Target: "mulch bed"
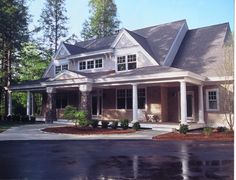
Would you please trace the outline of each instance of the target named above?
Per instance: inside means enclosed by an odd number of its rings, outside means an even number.
[[[193,133],[181,134],[177,132],[172,132],[170,133],[163,134],[161,135],[155,136],[151,139],[162,141],[180,141],[185,140],[202,141],[234,141],[234,133],[232,132],[215,132],[209,135],[206,135],[202,133]]]
[[[102,134],[120,134],[133,133],[136,131],[132,129],[122,130],[124,129],[103,129],[98,127],[98,128],[87,127],[83,127],[67,126],[63,126],[65,127],[60,127],[46,128],[41,131],[55,133],[71,134],[84,135]]]

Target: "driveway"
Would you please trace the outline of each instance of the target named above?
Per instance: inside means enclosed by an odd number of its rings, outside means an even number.
[[[53,141],[55,140],[43,141],[0,141],[0,179],[82,179],[94,180],[99,179],[136,179],[147,180],[151,179],[160,180],[183,180],[181,179],[212,180],[233,180],[233,143],[205,142],[198,143],[194,142],[160,142],[149,140],[69,140]]]
[[[56,124],[41,124],[25,125],[14,127],[2,133],[0,133],[0,141],[13,140],[68,140],[89,139],[150,139],[154,136],[160,134],[167,133],[163,131],[156,131],[148,130],[138,131],[135,133],[124,134],[104,135],[79,135],[59,134],[42,132],[41,129],[48,127],[63,126],[69,124],[58,123],[54,123]]]

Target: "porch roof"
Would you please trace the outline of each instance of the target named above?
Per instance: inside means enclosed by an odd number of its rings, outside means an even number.
[[[185,80],[188,82],[200,83],[206,80],[206,78],[191,72],[176,68],[169,67],[165,66],[150,66],[146,67],[139,68],[124,72],[115,72],[114,70],[110,71],[88,73],[75,71],[71,71],[67,70],[63,71],[53,78],[43,78],[38,80],[22,82],[21,84],[16,84],[11,86],[10,89],[15,90],[22,90],[33,89],[44,88],[50,86],[64,86],[71,85],[69,86],[84,84],[88,83],[96,85],[109,84],[119,83],[121,84],[129,84],[133,83],[138,82],[144,83],[152,81],[152,82],[159,81],[165,82]]]

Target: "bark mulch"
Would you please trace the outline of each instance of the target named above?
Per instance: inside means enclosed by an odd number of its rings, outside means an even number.
[[[136,131],[132,129],[122,130],[124,129],[106,129],[100,128],[84,127],[66,126],[64,127],[60,127],[46,128],[41,131],[48,132],[57,133],[70,134],[85,135],[102,134],[120,134],[133,133]]]
[[[177,132],[173,132],[164,134],[156,136],[155,136],[151,139],[162,141],[180,141],[185,140],[202,141],[234,141],[234,133],[232,132],[213,132],[212,134],[208,135],[206,135],[202,133],[193,133],[181,134]]]

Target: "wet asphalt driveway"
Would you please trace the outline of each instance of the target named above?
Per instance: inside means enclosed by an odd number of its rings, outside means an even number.
[[[160,142],[149,140],[60,140],[50,140],[46,141],[0,141],[0,179],[41,179],[45,180],[50,179],[89,179],[93,180],[98,179],[151,179],[164,180],[168,179],[172,180],[179,179],[197,179],[201,180],[208,179],[220,179],[224,180],[229,179],[233,179],[233,143],[220,143],[172,142]]]

